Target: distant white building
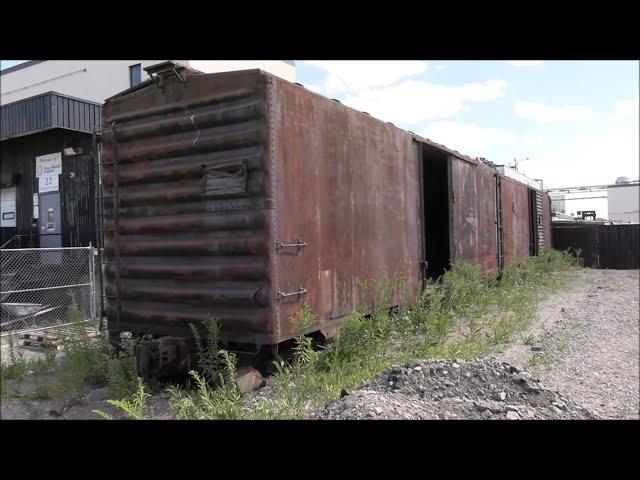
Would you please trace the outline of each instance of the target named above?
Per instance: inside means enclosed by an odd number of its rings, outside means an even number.
[[[622,183],[608,186],[607,190],[608,194],[608,220],[616,222],[621,222],[640,223],[640,180],[634,182]]]

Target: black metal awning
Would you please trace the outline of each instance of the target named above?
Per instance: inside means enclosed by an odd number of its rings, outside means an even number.
[[[74,131],[90,133],[100,128],[102,112],[102,104],[69,96],[54,92],[45,93],[0,106],[0,141],[8,140],[12,138],[28,135],[55,128],[62,128]]]

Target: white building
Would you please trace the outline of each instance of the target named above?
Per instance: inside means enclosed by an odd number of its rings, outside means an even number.
[[[616,222],[623,222],[640,223],[640,181],[634,181],[636,182],[622,183],[608,186],[607,190],[608,194],[608,220]]]
[[[54,247],[95,245],[96,235],[94,204],[96,190],[93,169],[97,161],[93,149],[93,133],[100,130],[103,104],[107,98],[135,86],[149,78],[145,68],[168,62],[164,60],[32,60],[0,71],[0,245]],[[205,73],[253,69],[260,69],[290,81],[295,81],[295,64],[288,60],[225,61],[209,60],[179,60],[171,62]]]
[[[107,98],[149,78],[143,69],[166,60],[31,60],[0,71],[0,104],[4,105],[40,94],[53,91],[61,94],[103,104]],[[175,60],[175,62],[206,73],[251,69],[258,68],[295,83],[295,66],[293,61],[287,60]]]
[[[574,218],[581,217],[581,212],[595,212],[596,217],[602,219],[607,219],[607,186],[594,186],[592,187],[580,187],[551,190],[548,192],[552,202],[552,210],[559,213],[568,215]]]

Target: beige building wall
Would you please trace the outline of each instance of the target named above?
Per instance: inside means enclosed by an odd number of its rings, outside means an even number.
[[[3,72],[0,76],[0,104],[6,104],[51,91],[74,97],[101,103],[113,95],[130,87],[129,66],[141,64],[141,81],[148,79],[144,68],[166,60],[157,60],[47,60],[8,72]],[[215,73],[225,71],[259,68],[291,81],[295,82],[295,67],[292,61],[272,60],[239,60],[235,61],[219,60],[181,60],[177,61],[207,73]]]
[[[610,186],[608,189],[608,208],[609,212],[608,217],[609,221],[627,222],[640,223],[640,184],[637,184],[621,186],[623,185]]]

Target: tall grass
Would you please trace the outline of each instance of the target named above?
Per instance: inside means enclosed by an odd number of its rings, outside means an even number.
[[[4,380],[11,379],[21,382],[26,379],[28,373],[32,373],[36,385],[34,399],[61,398],[69,405],[81,402],[90,387],[107,387],[110,393],[117,398],[125,397],[135,392],[138,385],[133,348],[133,342],[123,340],[121,352],[117,354],[114,348],[110,345],[106,336],[93,337],[89,335],[85,324],[77,323],[51,332],[59,337],[58,344],[61,348],[61,353],[54,350],[45,350],[43,357],[29,362],[24,358],[23,351],[16,344],[15,340],[9,341],[10,363],[1,367],[2,389],[2,397],[10,394]],[[43,380],[44,376],[51,377]]]
[[[399,309],[390,309],[394,292],[407,291],[405,280],[385,278],[377,284],[366,284],[363,289],[370,294],[369,315],[363,311],[353,312],[343,324],[334,340],[321,350],[314,349],[310,337],[303,335],[315,318],[306,304],[297,317],[290,320],[299,326],[293,356],[290,362],[278,361],[276,373],[271,377],[269,398],[261,396],[241,397],[229,377],[214,390],[193,371],[196,387],[193,391],[173,389],[176,401],[172,404],[178,418],[214,419],[221,418],[290,419],[307,417],[326,401],[338,398],[343,388],[355,388],[363,381],[371,378],[392,364],[416,358],[452,357],[466,359],[482,356],[511,340],[515,332],[526,329],[533,317],[536,303],[545,292],[559,284],[559,279],[550,274],[555,271],[573,269],[579,265],[578,260],[569,253],[552,251],[511,264],[499,279],[486,280],[478,266],[463,262],[457,263],[437,281],[430,283],[413,302],[405,293]],[[213,358],[219,358],[221,351],[216,350]]]
[[[535,306],[542,295],[562,282],[553,272],[580,267],[580,259],[569,253],[550,250],[540,255],[515,262],[506,269],[500,279],[486,279],[477,265],[459,261],[436,282],[429,282],[416,298],[409,298],[407,279],[383,277],[380,282],[362,284],[363,298],[368,298],[367,309],[351,313],[331,342],[318,350],[306,334],[316,318],[307,304],[292,320],[299,333],[294,342],[293,358],[288,361],[280,360],[275,365],[276,371],[269,381],[270,397],[240,395],[236,383],[236,357],[218,346],[219,326],[213,317],[204,318],[202,330],[192,327],[198,355],[198,369],[189,373],[191,380],[187,387],[170,387],[172,410],[179,419],[234,419],[245,418],[270,419],[305,418],[327,401],[339,397],[342,390],[356,387],[393,364],[416,358],[452,357],[465,359],[479,357],[499,348],[528,327],[535,313]],[[28,369],[40,372],[53,369],[58,383],[39,390],[40,396],[63,395],[71,401],[78,401],[90,386],[107,386],[114,397],[123,399],[109,402],[132,418],[144,418],[147,392],[136,374],[132,341],[123,345],[124,355],[118,357],[106,338],[90,339],[83,326],[73,327],[64,344],[64,357],[58,360],[53,353],[38,364],[27,364],[15,347],[11,347],[12,363],[1,368],[4,397],[4,379],[22,379]],[[110,416],[96,411],[106,418]]]

